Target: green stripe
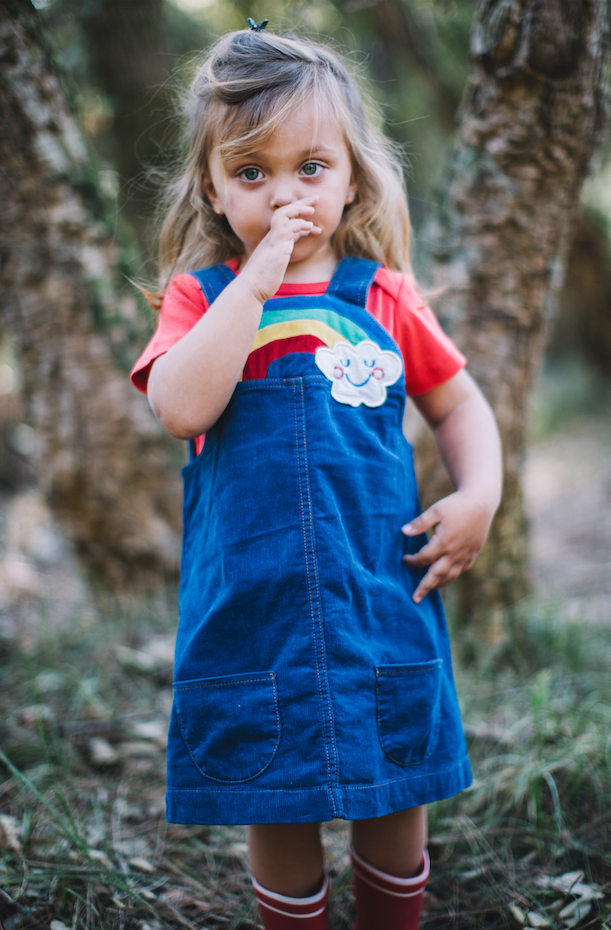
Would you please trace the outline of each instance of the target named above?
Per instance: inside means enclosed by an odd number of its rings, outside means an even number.
[[[350,320],[333,311],[321,309],[289,309],[278,311],[267,311],[263,313],[259,329],[278,323],[299,320],[316,320],[326,324],[343,335],[351,344],[355,345],[364,340],[368,340],[372,338],[367,332]]]

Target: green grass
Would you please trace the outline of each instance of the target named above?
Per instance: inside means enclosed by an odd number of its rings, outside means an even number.
[[[24,648],[6,641],[0,654],[0,812],[13,830],[13,847],[0,826],[0,884],[12,901],[0,899],[0,918],[6,930],[47,927],[53,918],[74,929],[159,930],[163,927],[255,928],[258,921],[246,875],[244,831],[240,828],[167,826],[163,812],[164,758],[160,740],[139,738],[142,722],[164,727],[169,705],[168,671],[160,667],[143,674],[117,660],[116,642],[137,649],[173,628],[176,619],[163,603],[137,605],[127,612],[109,600],[101,616],[57,630],[43,630]],[[607,671],[611,654],[611,628],[585,628],[554,620],[554,611],[531,602],[522,604],[510,663],[483,665],[479,673],[456,671],[475,776],[473,789],[430,808],[432,875],[422,928],[517,928],[510,906],[539,911],[559,898],[536,885],[541,873],[557,875],[579,869],[605,893],[582,923],[595,929],[605,926],[611,901],[611,680]],[[344,824],[337,822],[324,829],[333,891],[332,924],[334,930],[349,928],[353,918]],[[113,764],[96,768],[90,755],[90,739],[104,739],[118,754]]]

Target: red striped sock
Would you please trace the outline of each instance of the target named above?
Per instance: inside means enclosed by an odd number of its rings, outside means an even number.
[[[396,877],[375,868],[366,862],[352,849],[351,851],[354,887],[356,900],[356,922],[354,930],[417,930],[421,911],[425,887],[429,876],[430,866],[428,852],[424,851],[422,869],[416,877],[405,879]]]
[[[254,891],[265,930],[329,930],[327,905],[328,893],[328,881],[325,873],[321,890],[313,896],[302,898],[293,898],[269,891],[262,887],[255,879],[251,877]]]

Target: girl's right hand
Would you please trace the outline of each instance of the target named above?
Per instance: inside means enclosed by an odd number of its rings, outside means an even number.
[[[313,215],[318,196],[313,195],[278,208],[273,214],[269,231],[253,251],[240,274],[239,278],[242,286],[247,285],[257,300],[263,303],[275,295],[282,283],[296,242],[301,238],[311,235],[319,235],[323,230],[306,217]]]

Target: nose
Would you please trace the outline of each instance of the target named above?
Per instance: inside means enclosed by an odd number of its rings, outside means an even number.
[[[272,192],[270,201],[270,205],[273,210],[294,202],[299,199],[299,195],[295,188],[294,178],[283,176],[277,179]]]

